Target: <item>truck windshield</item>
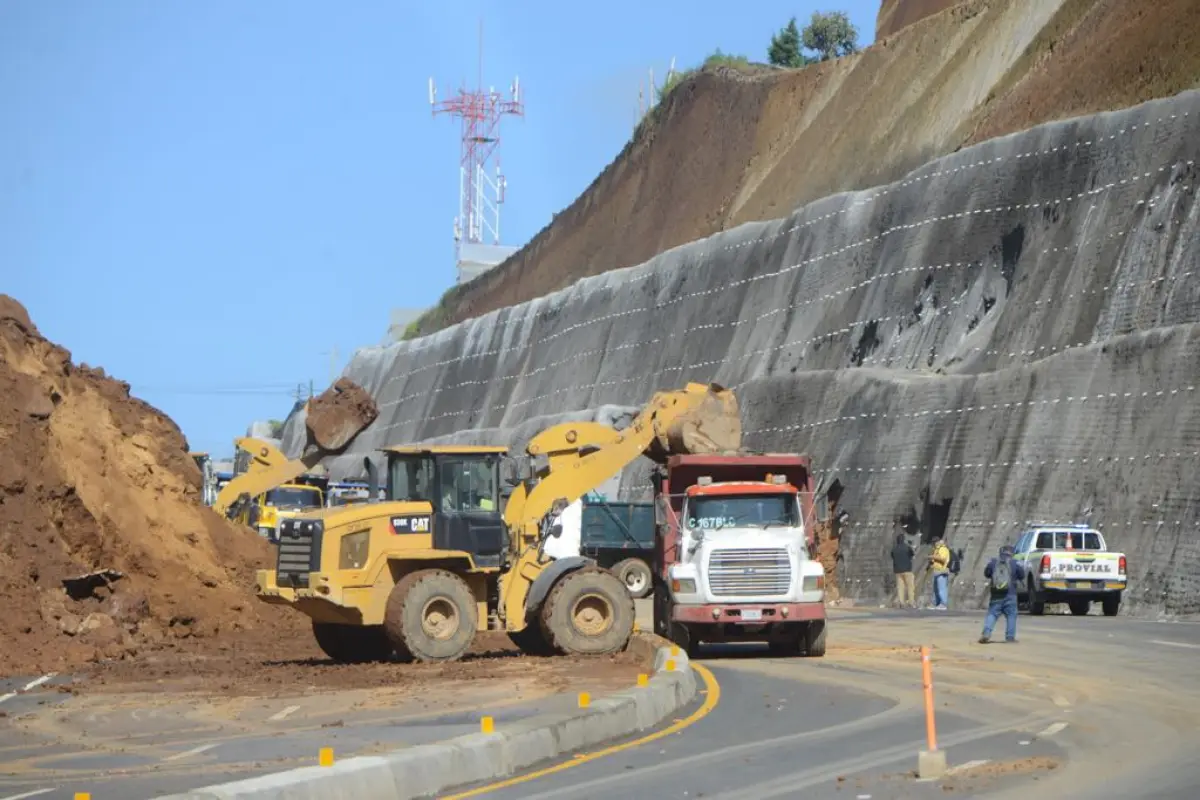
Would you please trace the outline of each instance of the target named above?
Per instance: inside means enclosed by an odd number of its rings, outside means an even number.
[[[321,506],[320,495],[316,488],[294,487],[280,487],[266,492],[265,505],[280,508],[314,508]]]
[[[778,525],[792,527],[799,525],[798,512],[795,496],[788,494],[694,497],[688,499],[687,510],[687,523],[690,528],[706,530],[737,526],[763,526]]]

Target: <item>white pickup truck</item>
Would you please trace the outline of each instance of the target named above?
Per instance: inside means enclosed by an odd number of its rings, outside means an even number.
[[[1043,615],[1046,603],[1066,603],[1074,615],[1087,615],[1093,601],[1100,601],[1105,616],[1114,616],[1118,613],[1123,592],[1127,586],[1127,562],[1125,554],[1109,551],[1101,532],[1084,525],[1038,525],[1025,530],[1014,547],[1014,559],[1025,567],[1026,581],[1018,590],[1018,603],[1026,605],[1032,615]]]

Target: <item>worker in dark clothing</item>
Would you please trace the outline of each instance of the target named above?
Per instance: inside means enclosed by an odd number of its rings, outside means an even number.
[[[891,554],[896,582],[896,601],[897,607],[916,608],[913,567],[914,551],[903,533],[898,533]]]
[[[1000,550],[999,557],[990,560],[983,573],[988,580],[990,598],[987,613],[979,642],[986,645],[989,641],[991,633],[1001,613],[1006,617],[1006,642],[1012,643],[1016,642],[1017,609],[1017,587],[1025,581],[1024,567],[1013,560],[1013,547],[1005,544]]]

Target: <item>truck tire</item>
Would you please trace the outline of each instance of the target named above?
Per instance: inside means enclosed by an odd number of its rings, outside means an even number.
[[[541,610],[542,631],[546,639],[556,650],[573,655],[595,655],[617,652],[626,646],[632,634],[635,616],[633,600],[621,581],[611,573],[596,567],[585,567],[569,573],[560,579],[550,592]]]
[[[1029,610],[1031,615],[1039,616],[1044,615],[1045,609],[1045,601],[1036,590],[1032,581],[1030,581],[1028,591],[1028,600]]]
[[[1105,596],[1102,600],[1102,606],[1103,614],[1110,617],[1118,615],[1121,599],[1121,593],[1118,592],[1113,594]]]
[[[533,620],[522,630],[518,632],[509,632],[508,637],[525,655],[542,657],[555,655],[556,651],[546,638],[541,628],[539,621]]]
[[[454,573],[439,569],[428,569],[411,573],[400,580],[389,595],[385,611],[384,629],[390,642],[401,653],[423,662],[453,661],[461,658],[473,640],[476,632],[478,612],[475,599],[466,583]]]
[[[825,620],[816,620],[808,623],[804,636],[806,657],[824,657],[826,650],[827,631],[828,627]]]
[[[768,642],[768,649],[771,656],[776,657],[788,657],[797,656],[806,651],[808,623],[794,623],[788,626],[791,630],[785,630],[787,637],[774,640]]]
[[[1085,600],[1071,600],[1068,605],[1072,615],[1081,616],[1087,615],[1089,613],[1091,605],[1091,601]]]
[[[321,623],[314,621],[312,627],[315,640],[322,651],[335,662],[348,664],[387,661],[392,654],[393,648],[381,626],[363,626],[328,623]]]
[[[624,584],[632,597],[639,599],[645,597],[650,594],[653,588],[652,573],[650,567],[642,560],[638,558],[628,558],[617,563],[611,570]]]

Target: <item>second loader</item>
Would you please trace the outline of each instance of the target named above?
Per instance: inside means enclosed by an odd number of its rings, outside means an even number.
[[[681,390],[656,393],[629,426],[620,430],[594,422],[567,422],[545,430],[529,442],[507,500],[501,491],[501,466],[512,461],[505,447],[447,446],[407,446],[387,449],[386,501],[376,500],[377,472],[369,458],[365,462],[371,485],[368,502],[307,513],[281,523],[277,567],[257,573],[258,595],[264,602],[291,606],[311,618],[317,644],[334,660],[346,662],[390,659],[434,661],[458,660],[468,649],[478,630],[503,630],[527,654],[597,654],[618,651],[627,645],[634,625],[633,600],[619,578],[583,556],[551,559],[543,549],[548,538],[562,533],[550,520],[568,505],[599,486],[643,454],[660,463],[672,454],[732,452],[740,447],[741,430],[736,398],[721,386],[692,383]]]

